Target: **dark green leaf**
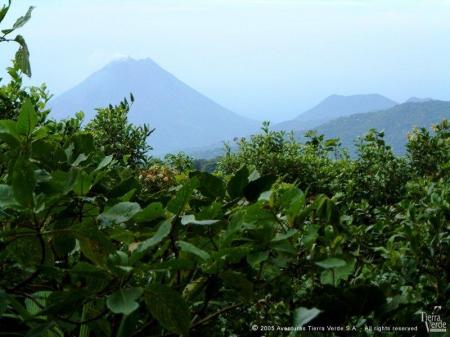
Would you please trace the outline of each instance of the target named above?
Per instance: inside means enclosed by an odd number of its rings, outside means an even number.
[[[191,315],[188,306],[180,295],[169,287],[162,285],[153,285],[145,290],[145,301],[148,308],[153,317],[159,321],[159,323],[171,332],[183,335],[184,336],[188,336],[191,323]]]
[[[0,23],[2,22],[6,15],[9,9],[11,4],[11,0],[9,0],[8,3],[8,5],[3,5],[1,10],[0,11]]]
[[[14,40],[20,44],[20,46],[15,55],[15,62],[21,71],[28,76],[31,77],[32,73],[31,72],[31,68],[29,59],[30,55],[28,47],[24,39],[21,35],[18,35]]]
[[[224,285],[229,288],[236,289],[242,297],[247,298],[251,298],[253,295],[253,284],[241,273],[233,271],[226,271],[220,274],[220,278],[224,281]]]
[[[197,172],[193,175],[199,179],[198,189],[203,195],[212,199],[223,198],[225,194],[225,189],[223,181],[218,177],[208,173],[204,172]]]
[[[177,192],[176,196],[168,203],[167,208],[169,211],[175,214],[178,214],[182,212],[191,198],[194,190],[198,185],[198,178],[194,177],[184,184],[181,189]]]
[[[109,165],[110,165],[113,160],[113,156],[111,155],[107,156],[106,155],[98,165],[95,171],[97,171],[101,170]]]
[[[196,220],[194,215],[186,215],[182,217],[181,221],[182,225],[186,225],[190,224],[197,225],[204,225],[202,226],[215,224],[221,221],[219,220]]]
[[[28,10],[25,15],[18,18],[14,24],[13,27],[14,30],[22,27],[28,22],[31,17],[32,12],[34,8],[33,6],[30,6]]]
[[[29,136],[33,130],[37,123],[37,115],[33,104],[30,99],[26,99],[22,105],[18,118],[16,127],[16,131],[24,135]]]
[[[18,204],[14,198],[14,195],[12,187],[7,185],[0,185],[0,209],[5,209],[11,207],[17,206]]]
[[[132,218],[137,222],[149,222],[162,217],[164,216],[164,209],[162,203],[158,202],[155,202],[150,204],[139,212]]]
[[[275,182],[277,179],[277,177],[272,175],[267,175],[259,178],[255,180],[250,182],[244,189],[244,195],[248,201],[252,202],[256,201],[261,194],[262,193],[269,190]]]
[[[78,171],[76,177],[73,187],[73,191],[78,195],[83,196],[81,195],[86,195],[90,190],[92,186],[93,181],[91,175],[83,171]]]
[[[294,326],[297,327],[301,327],[305,325],[316,317],[321,313],[321,310],[320,310],[316,308],[311,308],[311,309],[303,307],[299,307],[301,308],[297,308],[294,312]]]
[[[124,289],[121,289],[108,296],[106,303],[108,307],[113,313],[120,314],[129,315],[139,307],[139,305],[136,300],[142,295],[143,291],[141,288],[128,288]]]
[[[210,257],[210,255],[205,251],[201,249],[190,243],[183,241],[177,241],[177,244],[183,252],[189,253],[197,256],[204,260],[208,260]]]
[[[31,163],[27,160],[23,158],[19,158],[15,164],[12,179],[12,185],[14,197],[18,202],[24,206],[31,208],[34,204],[33,193],[36,181]]]
[[[315,262],[315,264],[325,269],[328,269],[342,267],[346,265],[346,261],[335,257],[331,257],[321,261]]]
[[[127,221],[131,219],[134,215],[138,213],[141,209],[139,204],[134,202],[122,202],[115,205],[98,216],[99,220],[108,225],[115,224],[119,224]]]
[[[166,237],[168,236],[170,232],[172,227],[170,222],[168,221],[164,221],[160,226],[154,236],[140,243],[139,245],[133,253],[133,259],[139,259],[142,255],[146,253],[147,250],[159,243]]]
[[[247,186],[248,182],[249,171],[248,171],[247,167],[244,166],[238,171],[236,173],[230,180],[227,186],[227,190],[229,195],[233,199],[244,196],[244,188]]]
[[[81,224],[76,226],[72,227],[74,234],[80,243],[81,252],[91,261],[98,265],[105,265],[107,260],[108,255],[114,250],[113,246],[109,239],[100,231],[98,229],[96,225]]]
[[[15,146],[15,147],[19,146],[20,141],[20,137],[17,131],[17,124],[15,121],[9,120],[0,120],[0,139],[2,140],[11,146]]]

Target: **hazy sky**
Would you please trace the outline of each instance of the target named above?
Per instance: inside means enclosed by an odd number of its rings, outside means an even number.
[[[140,58],[150,57],[177,77],[233,111],[260,120],[269,118],[277,121],[293,117],[330,94],[380,93],[400,102],[411,96],[430,97],[450,100],[450,0],[207,0],[15,0],[10,21],[26,10],[27,6],[36,5],[32,20],[21,32],[28,41],[32,56],[33,83],[46,82],[53,93],[58,94],[70,88],[110,61],[125,56]],[[12,47],[3,47],[0,58],[3,69],[12,55]]]

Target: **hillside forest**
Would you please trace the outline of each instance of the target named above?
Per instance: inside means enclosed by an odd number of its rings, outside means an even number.
[[[272,130],[267,122],[258,134],[236,140],[237,148],[199,170],[192,158],[182,153],[169,154],[163,159],[153,158],[147,140],[152,138],[153,127],[129,123],[128,113],[135,100],[133,95],[100,109],[89,123],[83,123],[83,114],[74,112],[71,118],[56,120],[49,117],[48,102],[51,96],[45,86],[30,87],[23,85],[23,78],[31,75],[28,49],[24,38],[15,32],[30,19],[32,8],[10,28],[3,28],[0,45],[17,43],[17,53],[0,90],[0,336],[54,337],[247,336],[377,336],[383,326],[387,336],[428,336],[430,326],[448,330],[450,297],[450,121],[443,120],[431,129],[417,128],[410,130],[404,155],[395,155],[381,131],[371,130],[355,142],[355,156],[350,156],[338,140],[310,131],[300,143],[292,134]],[[438,305],[440,320],[427,320],[422,313],[434,313]],[[0,22],[7,16],[9,5],[0,8]]]

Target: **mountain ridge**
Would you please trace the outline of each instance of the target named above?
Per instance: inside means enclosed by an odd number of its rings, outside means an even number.
[[[422,102],[406,102],[385,110],[365,113],[360,113],[348,116],[337,118],[313,129],[327,138],[339,138],[343,147],[348,148],[353,153],[355,149],[355,141],[373,128],[384,132],[386,143],[392,146],[394,152],[401,155],[406,152],[405,145],[407,141],[407,135],[416,127],[430,128],[434,124],[440,123],[443,119],[450,119],[450,101],[432,100]],[[295,135],[298,140],[303,140],[303,134],[306,130],[296,131]]]
[[[256,131],[259,127],[259,123],[235,113],[220,105],[171,74],[149,58],[138,60],[128,58],[114,61],[95,72],[73,88],[53,99],[50,103],[52,110],[51,116],[57,118],[65,118],[78,111],[84,111],[88,121],[95,116],[95,109],[117,103],[130,93],[134,95],[135,101],[130,111],[129,120],[136,124],[148,124],[157,130],[149,137],[149,143],[154,149],[153,153],[158,155],[169,152],[182,150],[187,147],[195,147],[217,142]]]
[[[334,94],[327,97],[311,108],[302,113],[292,120],[276,124],[274,128],[278,130],[283,130],[287,131],[313,128],[326,122],[340,117],[347,116],[357,113],[363,113],[372,111],[383,110],[397,105],[398,103],[382,95],[376,94],[340,95]]]

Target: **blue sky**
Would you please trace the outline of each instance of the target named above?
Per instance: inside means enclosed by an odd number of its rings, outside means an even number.
[[[46,82],[53,93],[58,94],[77,84],[91,73],[114,59],[127,56],[138,58],[150,57],[167,70],[196,89],[237,113],[257,119],[284,120],[295,116],[330,94],[347,94],[380,93],[400,102],[411,96],[450,99],[450,0],[193,0],[15,0],[10,20],[25,12],[28,5],[36,6],[32,19],[22,31],[30,46],[34,83]],[[13,48],[3,47],[0,60],[4,66],[12,56]]]

